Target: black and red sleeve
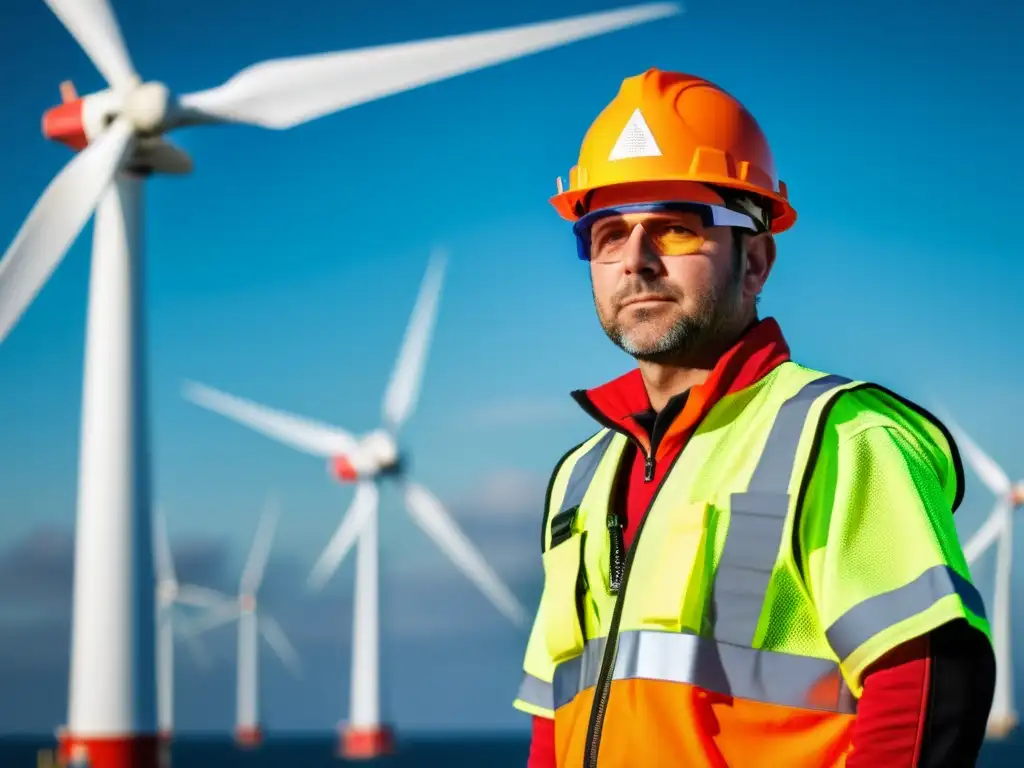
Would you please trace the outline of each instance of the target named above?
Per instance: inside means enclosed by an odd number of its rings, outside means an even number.
[[[866,674],[853,735],[854,750],[847,761],[847,768],[961,768],[975,764],[982,745],[995,688],[995,661],[989,641],[963,619],[944,624],[926,635],[899,646],[870,668]]]

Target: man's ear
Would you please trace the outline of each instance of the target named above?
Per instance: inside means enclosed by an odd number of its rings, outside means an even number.
[[[761,291],[768,277],[775,262],[776,252],[775,242],[771,233],[766,232],[745,236],[744,249],[746,256],[746,266],[743,276],[744,292],[752,296],[757,296]]]

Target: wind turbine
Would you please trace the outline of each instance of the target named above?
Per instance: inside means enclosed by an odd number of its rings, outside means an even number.
[[[156,506],[157,519],[154,528],[154,555],[157,577],[157,680],[159,733],[162,741],[169,742],[173,734],[174,694],[174,636],[182,637],[189,646],[196,660],[205,667],[209,665],[209,659],[200,641],[191,633],[182,629],[189,625],[180,623],[180,616],[175,616],[175,606],[185,605],[206,609],[218,607],[226,596],[221,593],[203,587],[178,583],[162,507]]]
[[[392,750],[391,732],[381,723],[379,697],[378,524],[378,480],[392,480],[401,487],[409,515],[505,616],[521,627],[527,621],[526,611],[448,514],[433,493],[407,477],[398,444],[399,430],[415,408],[441,288],[445,263],[445,257],[436,251],[428,266],[382,405],[384,426],[357,437],[343,429],[266,407],[194,382],[185,385],[186,399],[237,421],[273,439],[326,461],[329,474],[339,481],[357,485],[349,509],[311,572],[310,585],[319,590],[335,571],[352,546],[357,543],[350,720],[342,736],[341,753],[346,757],[372,757]]]
[[[238,594],[235,598],[217,593],[218,604],[209,611],[204,619],[198,621],[187,631],[192,637],[234,620],[238,620],[237,688],[235,737],[238,744],[247,747],[256,747],[262,740],[259,712],[259,640],[260,634],[290,671],[297,676],[301,675],[301,665],[298,656],[277,620],[258,607],[257,594],[263,578],[278,517],[276,504],[269,499],[256,531],[250,552],[242,573]]]
[[[965,558],[970,565],[992,545],[996,546],[995,580],[993,603],[992,632],[997,669],[994,696],[987,727],[988,736],[993,739],[1003,739],[1017,727],[1018,717],[1014,702],[1014,683],[1011,636],[1011,591],[1013,516],[1024,504],[1024,481],[1011,482],[1006,472],[969,437],[965,432],[946,416],[946,421],[954,435],[954,439],[972,468],[996,497],[996,502],[987,519],[964,547]]]
[[[176,97],[164,83],[142,80],[132,63],[108,0],[44,0],[105,78],[109,88],[79,98],[69,81],[61,85],[62,104],[44,114],[43,136],[65,144],[78,152],[44,190],[0,262],[0,343],[7,336],[59,263],[88,220],[95,214],[82,406],[69,707],[65,752],[83,752],[95,768],[158,765],[154,638],[148,434],[141,300],[144,180],[155,173],[187,174],[192,168],[191,156],[162,137],[177,127],[240,122],[279,130],[352,106],[555,47],[679,13],[677,4],[657,3],[498,30],[340,52],[272,60],[248,67],[217,87]]]

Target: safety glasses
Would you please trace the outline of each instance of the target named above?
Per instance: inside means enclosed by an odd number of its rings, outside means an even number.
[[[650,246],[660,255],[665,257],[690,255],[699,252],[706,240],[706,231],[715,226],[738,227],[760,232],[752,216],[717,205],[673,201],[667,202],[630,204],[595,210],[580,218],[572,227],[577,241],[578,258],[596,263],[614,263],[621,260],[625,245],[638,222],[623,218],[632,213],[657,213],[641,223]]]

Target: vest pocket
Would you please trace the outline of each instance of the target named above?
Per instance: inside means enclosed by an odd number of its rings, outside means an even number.
[[[642,624],[674,632],[685,631],[700,633],[703,622],[706,589],[713,559],[714,538],[708,530],[711,504],[703,501],[688,504],[660,517],[659,525],[643,530],[643,551],[636,553],[630,578],[631,599],[636,599],[636,617]]]
[[[583,553],[587,532],[583,531],[569,536],[555,546],[550,547],[542,556],[545,579],[542,606],[546,629],[546,645],[552,661],[556,664],[579,655],[584,648],[584,602],[586,594],[586,582],[583,564]]]

